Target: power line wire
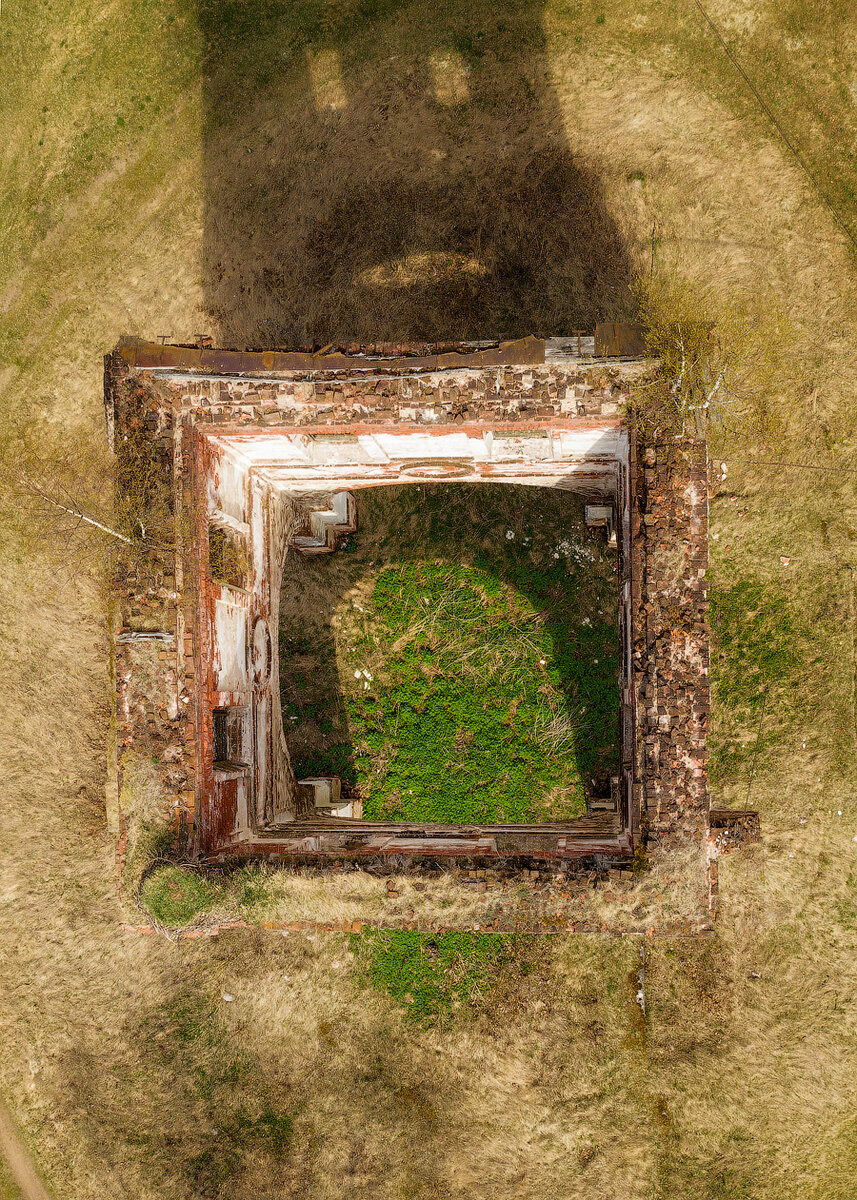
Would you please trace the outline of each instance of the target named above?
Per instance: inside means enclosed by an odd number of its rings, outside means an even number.
[[[837,474],[857,474],[857,467],[833,467],[784,461],[746,460],[736,459],[724,456],[713,456],[720,462],[741,465],[748,465],[780,468],[784,467]]]
[[[819,197],[852,245],[857,251],[857,238],[824,191],[803,156],[791,140],[778,118],[748,75],[722,35],[719,29],[699,0],[694,0],[695,5],[708,25],[714,33],[730,61],[742,77],[755,98],[808,178]]]

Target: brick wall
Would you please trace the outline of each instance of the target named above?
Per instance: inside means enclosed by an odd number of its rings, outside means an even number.
[[[215,426],[264,431],[273,426],[290,427],[418,424],[429,426],[617,418],[635,378],[647,369],[646,363],[505,365],[415,376],[378,365],[347,379],[317,371],[292,373],[283,378],[158,378],[130,367],[120,348],[104,365],[108,427],[119,455],[128,440],[152,449],[156,483],[172,497],[174,550],[132,556],[117,579],[120,607],[116,663],[121,774],[123,752],[141,752],[157,763],[165,813],[179,811],[187,828],[197,824],[196,845],[228,838],[236,813],[227,810],[228,788],[216,794],[211,778],[211,669],[206,486],[210,447],[203,434]],[[707,492],[705,444],[680,439],[653,446],[639,445],[634,434],[630,478],[630,522],[622,572],[630,587],[632,672],[629,717],[634,742],[629,764],[634,802],[631,826],[666,845],[702,834],[707,815],[708,638],[705,571],[707,564]],[[267,503],[266,572],[271,590],[265,613],[272,637],[270,778],[276,783],[254,816],[264,823],[272,818],[272,794],[297,802],[279,710],[276,615],[282,563],[296,512],[282,499]]]
[[[637,735],[635,785],[643,823],[649,837],[661,840],[702,835],[706,828],[709,804],[706,741],[710,709],[707,595],[708,535],[707,459],[704,443],[690,439],[676,439],[651,446],[637,445],[632,474],[634,501],[632,510],[633,651]]]
[[[273,381],[261,379],[181,380],[172,382],[177,404],[203,422],[273,426],[421,423],[452,424],[474,421],[510,421],[577,416],[616,415],[633,379],[646,368],[638,363],[591,368],[575,365],[551,365],[527,367],[503,367],[415,377],[402,372],[380,376],[368,370],[365,378],[301,377]]]
[[[156,510],[131,513],[143,521],[146,544],[131,548],[117,564],[115,584],[119,605],[114,633],[117,706],[117,786],[121,789],[125,762],[142,755],[157,782],[157,795],[148,798],[153,812],[186,828],[193,826],[196,788],[196,748],[193,624],[186,623],[185,567],[176,542],[174,459],[174,411],[166,396],[149,378],[133,376],[120,356],[112,355],[105,360],[105,397],[108,432],[116,455],[120,508],[137,485],[122,473],[146,468],[146,494],[160,497]]]

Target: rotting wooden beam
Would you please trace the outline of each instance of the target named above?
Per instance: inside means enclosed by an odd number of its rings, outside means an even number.
[[[359,371],[383,369],[393,371],[427,371],[521,365],[542,365],[545,361],[545,343],[543,339],[529,336],[484,349],[467,352],[444,352],[433,354],[402,354],[393,357],[293,351],[247,351],[147,342],[130,338],[121,340],[116,350],[129,366],[137,370],[185,371],[227,376],[268,375],[294,371]]]

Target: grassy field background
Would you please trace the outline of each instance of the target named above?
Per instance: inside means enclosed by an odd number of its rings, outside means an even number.
[[[712,502],[716,800],[754,803],[762,812],[764,844],[723,863],[720,932],[707,942],[647,945],[645,1021],[635,1004],[639,945],[578,936],[467,956],[451,944],[418,960],[417,995],[449,995],[441,1023],[415,1021],[400,989],[420,948],[354,945],[345,937],[236,933],[180,945],[121,933],[102,801],[107,674],[103,584],[96,572],[64,572],[64,551],[6,505],[0,526],[2,898],[2,1087],[58,1197],[310,1196],[317,1197],[753,1197],[821,1200],[855,1195],[857,1104],[857,851],[854,575],[857,540],[853,253],[690,2],[481,6],[375,2],[255,5],[6,0],[0,20],[4,57],[0,159],[0,397],[6,450],[17,455],[16,431],[30,431],[52,455],[102,438],[100,356],[123,332],[186,339],[201,331],[240,345],[285,340],[544,332],[633,311],[629,281],[642,272],[683,280],[726,318],[742,305],[774,339],[778,368],[747,419],[729,421],[712,439],[729,472]],[[718,0],[710,10],[851,228],[856,228],[857,34],[852,4]],[[755,459],[826,465],[831,473],[741,465]],[[478,987],[470,988],[467,963],[483,955]]]

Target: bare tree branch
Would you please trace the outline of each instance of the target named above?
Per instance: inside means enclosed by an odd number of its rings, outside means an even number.
[[[43,500],[64,512],[77,518],[79,522],[84,522],[110,536],[128,545],[134,544],[131,538],[85,514],[74,508],[69,507],[52,497],[39,490],[33,490]]]

